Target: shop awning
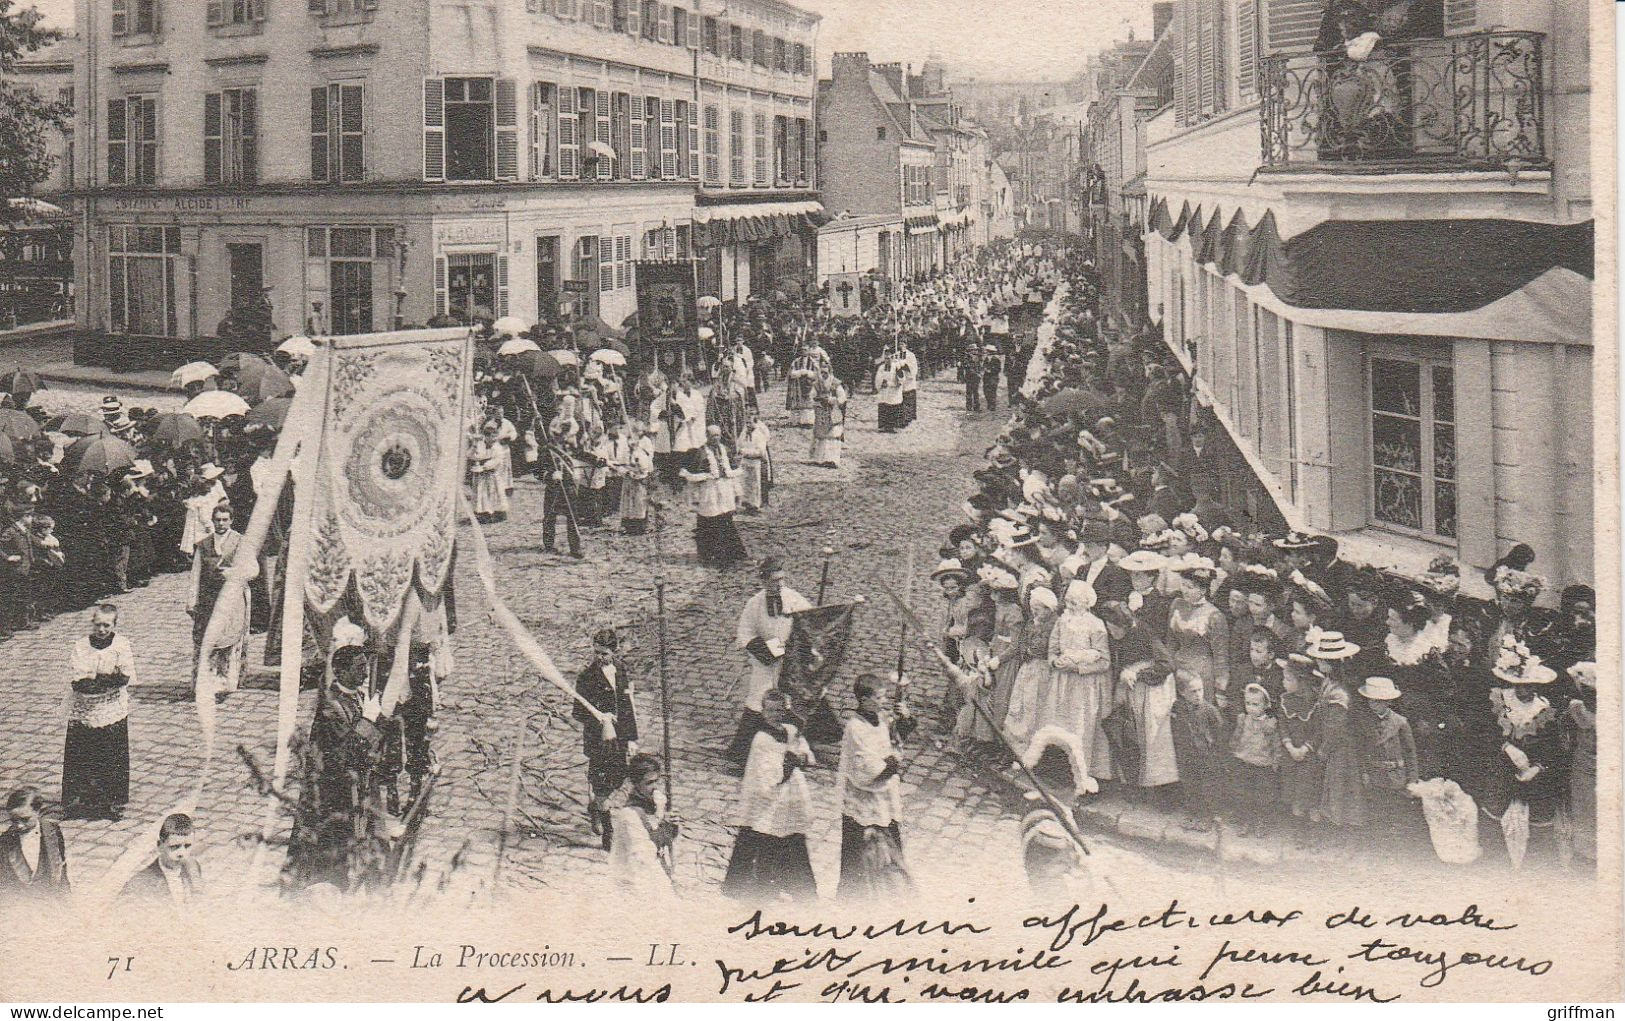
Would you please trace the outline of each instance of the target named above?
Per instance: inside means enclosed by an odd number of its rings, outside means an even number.
[[[811,200],[798,200],[695,207],[693,218],[695,244],[700,247],[712,247],[768,241],[798,233],[815,231],[830,219],[819,202]]]
[[[1306,325],[1363,332],[1531,340],[1590,345],[1594,263],[1594,223],[1554,224],[1498,219],[1326,221],[1288,240],[1281,240],[1272,213],[1250,228],[1238,210],[1223,228],[1219,209],[1204,222],[1200,208],[1183,207],[1177,219],[1170,216],[1166,201],[1158,200],[1151,213],[1149,233],[1176,243],[1184,236],[1196,261],[1211,265],[1246,288],[1261,304]]]
[[[907,217],[905,223],[911,232],[926,232],[936,228],[939,222],[938,215],[934,214]]]

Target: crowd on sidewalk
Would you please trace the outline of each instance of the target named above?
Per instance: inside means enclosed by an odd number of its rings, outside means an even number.
[[[1275,833],[1297,842],[1433,854],[1455,864],[1477,859],[1482,845],[1498,860],[1588,864],[1595,860],[1595,597],[1585,585],[1548,594],[1535,551],[1518,545],[1485,573],[1494,601],[1467,598],[1456,561],[1441,556],[1418,578],[1386,573],[1342,559],[1334,537],[1263,528],[1230,513],[1220,499],[1217,451],[1182,371],[1151,331],[1132,336],[1098,319],[1098,276],[1082,253],[1073,252],[1047,313],[1024,396],[977,479],[964,522],[949,529],[935,576],[947,607],[941,640],[953,674],[943,720],[966,752],[1026,783],[1027,771],[1084,799],[1110,786],[1182,816],[1185,827]],[[1053,825],[1030,828],[1033,839],[1065,840]]]

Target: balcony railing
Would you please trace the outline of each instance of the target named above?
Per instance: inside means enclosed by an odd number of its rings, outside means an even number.
[[[1531,32],[1496,31],[1446,38],[1384,43],[1360,62],[1342,52],[1271,56],[1263,62],[1261,121],[1263,166],[1267,169],[1432,170],[1547,166],[1544,35]]]

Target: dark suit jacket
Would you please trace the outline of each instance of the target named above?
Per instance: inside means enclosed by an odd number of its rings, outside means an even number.
[[[614,717],[616,736],[618,742],[636,741],[639,737],[636,714],[630,679],[625,664],[616,658],[616,683],[611,685],[600,666],[594,663],[582,670],[577,678],[576,691],[588,702],[601,711]],[[584,753],[591,757],[601,750],[603,744],[601,728],[596,719],[578,702],[573,705],[573,716],[582,726]]]
[[[31,872],[23,855],[18,832],[10,829],[0,835],[0,900],[16,896],[51,896],[65,894],[70,888],[66,867],[65,843],[59,826],[50,820],[42,819],[38,823],[42,836],[42,851],[36,868]]]
[[[149,866],[134,875],[125,884],[120,894],[121,898],[134,900],[168,902],[171,898],[171,891],[158,861],[154,860]],[[189,859],[182,863],[182,871],[190,880],[194,898],[201,897],[203,890],[200,864],[195,860]]]

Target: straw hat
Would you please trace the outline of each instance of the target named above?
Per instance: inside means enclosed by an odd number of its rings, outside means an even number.
[[[1142,549],[1132,552],[1118,561],[1118,566],[1129,572],[1147,572],[1158,571],[1167,566],[1167,559],[1154,551]]]
[[[1313,659],[1325,661],[1338,661],[1351,658],[1361,652],[1361,647],[1357,644],[1346,641],[1341,632],[1312,629],[1306,636],[1306,645],[1305,654]]]
[[[1557,679],[1556,671],[1542,663],[1539,657],[1530,652],[1527,646],[1513,635],[1509,634],[1504,637],[1491,673],[1498,679],[1510,684],[1521,685],[1545,685]]]
[[[1378,676],[1368,678],[1357,691],[1361,696],[1371,700],[1382,701],[1389,701],[1398,699],[1402,694],[1391,678]]]
[[[1312,536],[1293,530],[1283,537],[1273,541],[1273,545],[1278,549],[1287,550],[1302,550],[1315,548],[1318,544],[1317,540]]]
[[[947,578],[956,578],[961,581],[968,581],[970,577],[970,572],[966,570],[958,558],[948,558],[941,560],[930,576],[933,580],[940,581]]]

